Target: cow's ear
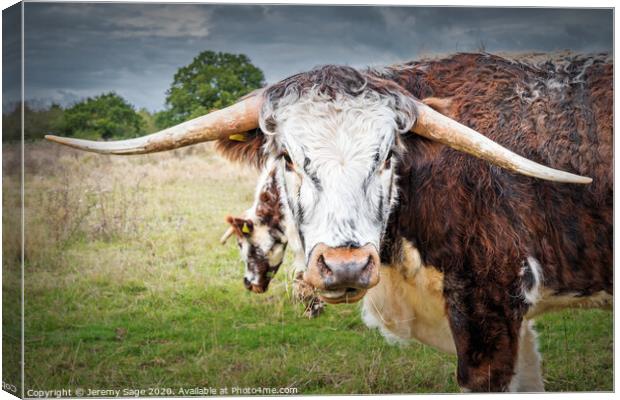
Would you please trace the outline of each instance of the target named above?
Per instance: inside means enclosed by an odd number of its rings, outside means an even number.
[[[396,114],[398,129],[402,132],[408,132],[412,127],[415,122],[416,114],[416,101],[410,96],[399,93],[395,93],[394,96],[395,100],[394,107]],[[450,98],[427,97],[427,98],[422,99],[422,102],[436,111],[446,116],[451,117],[452,111],[452,99]]]
[[[453,113],[452,110],[452,99],[450,98],[429,97],[422,99],[422,102],[436,111],[446,116],[451,117]]]
[[[249,164],[261,170],[266,160],[266,156],[263,150],[263,146],[265,142],[265,136],[260,128],[254,129],[256,130],[230,135],[228,138],[215,141],[215,147],[218,152],[231,161],[245,164]]]
[[[391,95],[393,99],[393,103],[392,107],[395,113],[397,128],[401,133],[407,132],[414,126],[416,115],[416,108],[414,100],[409,95],[399,92],[397,92]]]
[[[250,237],[254,229],[252,220],[241,218],[228,216],[227,221],[232,227],[235,233],[239,237]]]

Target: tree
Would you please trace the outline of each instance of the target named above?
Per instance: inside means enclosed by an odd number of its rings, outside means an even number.
[[[133,106],[120,96],[112,92],[89,98],[84,100],[67,109],[64,114],[64,122],[66,134],[72,136],[95,139],[126,138],[137,137],[143,133],[144,123],[143,119],[135,110]]]
[[[170,88],[166,93],[166,110],[157,113],[154,117],[159,128],[168,127],[207,113],[214,109],[218,109],[228,106],[244,95],[263,86],[264,80],[263,72],[258,68],[252,65],[248,57],[242,54],[238,55],[220,52],[204,51],[194,58],[190,64],[179,69],[174,76],[173,82]]]
[[[24,114],[24,139],[27,140],[41,139],[45,134],[51,134],[62,135],[64,132],[64,111],[60,105],[54,103],[47,107],[36,107],[27,101],[23,104]],[[3,141],[14,141],[21,140],[22,134],[21,124],[22,104],[19,102],[11,112],[3,114]]]
[[[46,108],[34,109],[29,107],[28,103],[25,104],[24,129],[24,135],[25,139],[30,140],[39,139],[46,134],[63,134],[64,128],[64,111],[60,105],[54,103]]]
[[[15,104],[10,112],[3,112],[2,119],[2,142],[8,142],[21,140],[22,127],[21,120],[21,103],[17,103],[19,104]]]
[[[150,134],[155,132],[158,130],[157,127],[155,120],[154,114],[150,113],[146,108],[139,108],[138,113],[143,120],[144,123],[143,128],[144,133]]]

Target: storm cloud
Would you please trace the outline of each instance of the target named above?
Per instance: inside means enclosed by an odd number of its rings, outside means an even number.
[[[55,101],[66,105],[83,97],[113,90],[138,107],[156,110],[164,108],[165,94],[178,68],[189,63],[200,52],[206,49],[246,54],[265,74],[268,83],[317,65],[330,63],[351,65],[356,67],[397,63],[432,54],[484,49],[490,52],[550,51],[567,49],[579,52],[612,52],[613,34],[613,11],[609,9],[489,8],[331,6],[266,6],[187,4],[117,4],[25,3],[25,64],[26,98],[44,102]]]

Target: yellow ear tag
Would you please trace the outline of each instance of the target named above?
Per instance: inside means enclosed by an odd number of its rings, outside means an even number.
[[[244,223],[243,227],[242,228],[242,232],[248,234],[250,233],[250,230],[247,224],[248,223]]]
[[[229,140],[235,141],[244,142],[248,139],[247,138],[245,134],[241,133],[242,134],[234,134],[229,136]]]

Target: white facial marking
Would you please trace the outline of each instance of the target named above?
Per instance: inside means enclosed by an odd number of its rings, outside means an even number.
[[[245,269],[244,274],[244,278],[251,283],[255,283],[257,278],[253,272],[249,270],[248,265],[248,257],[250,250],[251,243],[245,238],[239,239],[240,247],[240,251],[241,257],[244,263]]]
[[[300,232],[301,239],[307,257],[316,244],[323,243],[331,247],[372,244],[378,249],[391,207],[396,201],[395,177],[393,171],[394,159],[386,167],[386,160],[396,146],[398,130],[395,111],[388,100],[371,94],[354,98],[342,96],[335,99],[327,99],[314,94],[308,94],[289,105],[281,106],[277,111],[277,140],[288,153],[294,164],[293,168],[282,168],[281,183],[284,189],[287,204]]]

